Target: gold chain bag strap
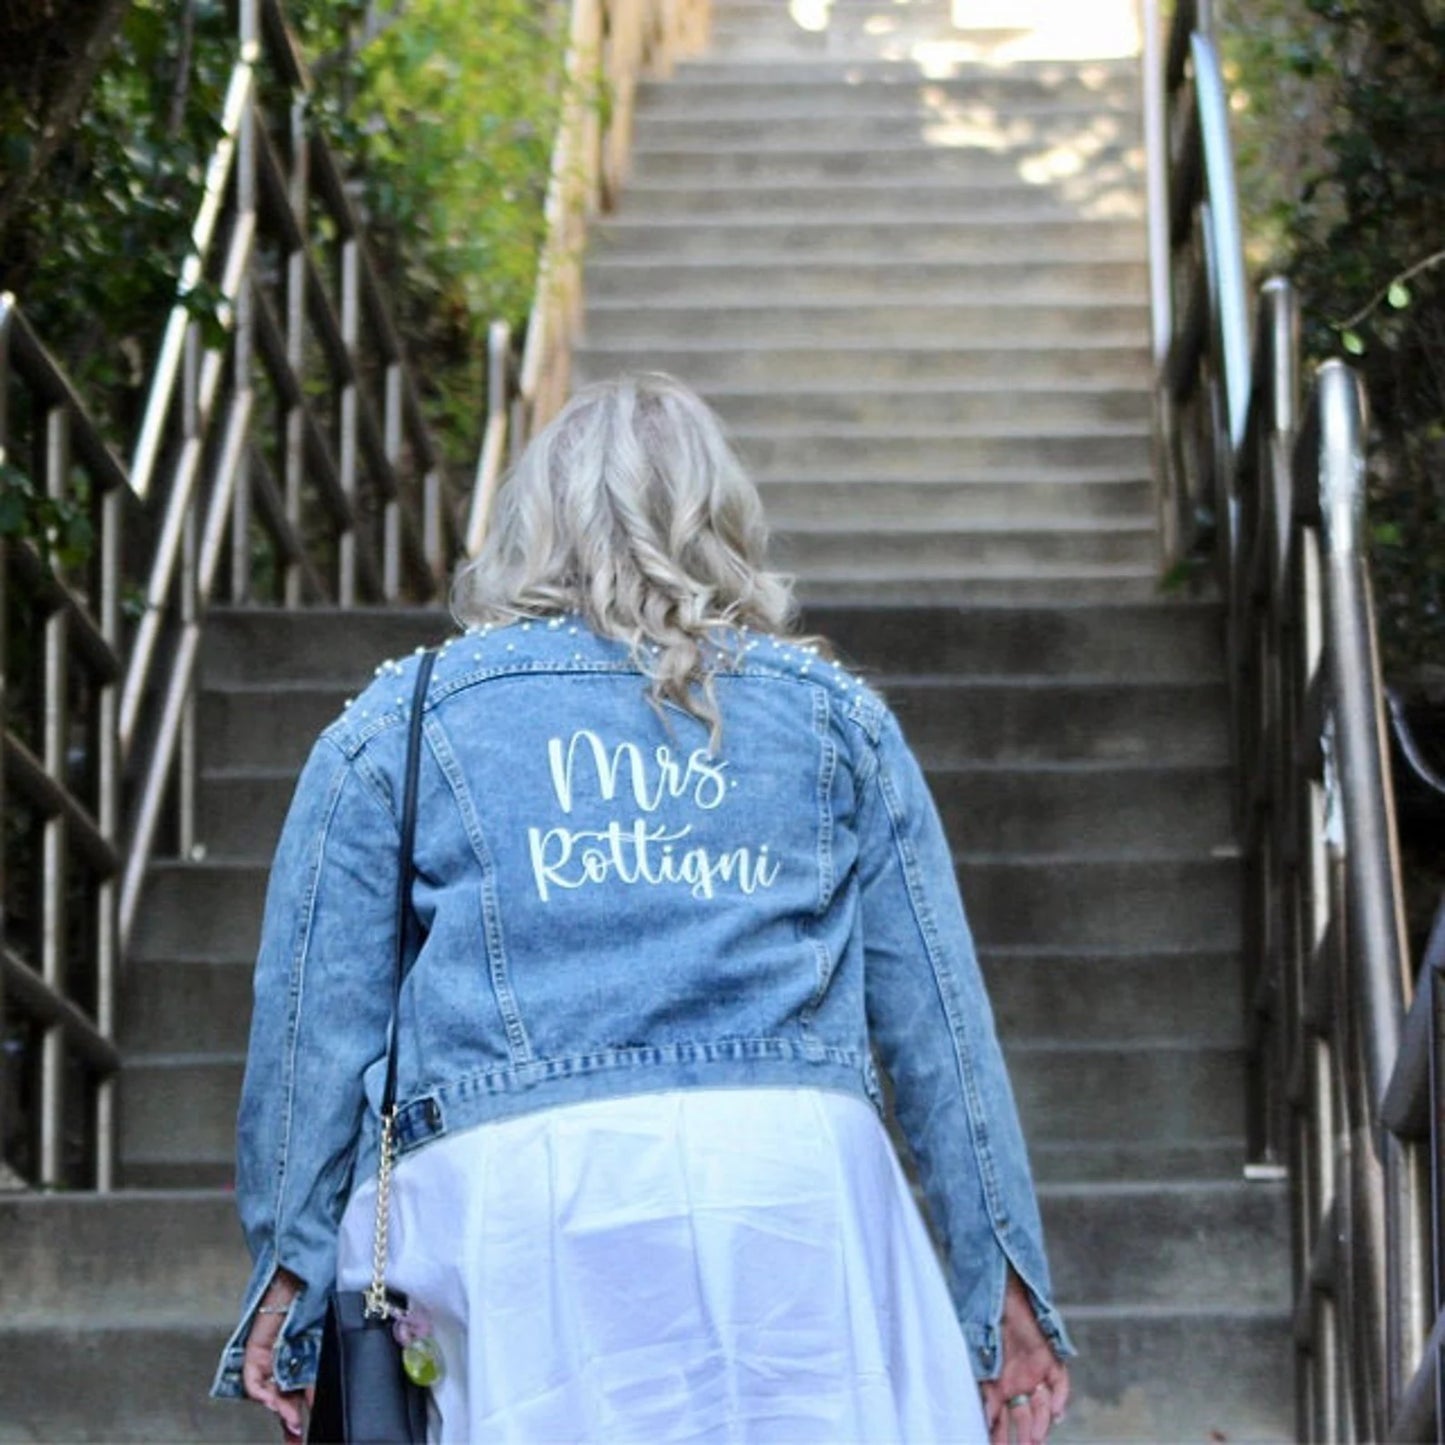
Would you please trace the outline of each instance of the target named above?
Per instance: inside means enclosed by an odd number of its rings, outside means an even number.
[[[406,1309],[406,1301],[386,1288],[391,1177],[395,1159],[395,1135],[399,996],[407,966],[411,892],[415,874],[414,847],[424,704],[436,653],[427,650],[421,657],[410,711],[400,832],[392,1011],[386,1080],[382,1100],[371,1284],[365,1291],[333,1290],[328,1298],[315,1396],[307,1437],[315,1445],[420,1445],[426,1440],[427,1390],[408,1377],[402,1362],[403,1350],[393,1331],[393,1320]]]

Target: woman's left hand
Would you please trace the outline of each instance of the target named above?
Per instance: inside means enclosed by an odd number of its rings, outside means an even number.
[[[275,1344],[285,1318],[284,1310],[300,1291],[300,1281],[286,1271],[278,1271],[261,1302],[262,1310],[255,1313],[244,1349],[242,1379],[246,1395],[278,1415],[286,1442],[296,1442],[303,1438],[305,1427],[305,1411],[312,1405],[313,1389],[282,1391],[276,1382],[273,1361]]]
[[[1010,1269],[1007,1282],[1002,1327],[1002,1366],[999,1376],[981,1386],[991,1445],[1043,1445],[1051,1426],[1062,1419],[1070,1395],[1068,1370],[1053,1352],[1043,1334],[1022,1283]]]

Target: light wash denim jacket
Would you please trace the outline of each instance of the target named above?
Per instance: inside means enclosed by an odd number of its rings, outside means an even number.
[[[403,1155],[449,1133],[527,1111],[650,1089],[817,1086],[882,1102],[870,1044],[893,1080],[895,1112],[915,1154],[934,1226],[946,1248],[948,1281],[978,1379],[998,1374],[1006,1264],[1015,1268],[1057,1353],[1074,1353],[1055,1309],[1025,1147],[943,831],[921,773],[887,705],[857,678],[799,646],[744,631],[716,681],[724,728],[719,754],[710,753],[706,727],[678,709],[653,710],[625,648],[566,616],[469,633],[443,646],[426,697],[413,900],[423,939],[399,1001],[398,1140]],[[283,1389],[313,1380],[339,1219],[354,1182],[373,1172],[389,1015],[401,782],[416,659],[382,664],[373,683],[320,737],[299,779],[270,875],[255,981],[254,1015],[239,1120],[238,1204],[254,1264],[240,1324],[223,1354],[214,1393],[239,1396],[242,1347],[257,1304],[279,1265],[306,1282],[282,1327],[273,1368]]]

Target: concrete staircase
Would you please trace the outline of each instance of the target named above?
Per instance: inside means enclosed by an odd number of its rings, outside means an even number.
[[[588,250],[582,380],[630,367],[664,368],[696,386],[720,412],[764,492],[783,563],[797,574],[812,622],[878,675],[924,760],[954,847],[1041,1185],[1058,1290],[1083,1351],[1066,1439],[1287,1439],[1292,1425],[1285,1186],[1244,1179],[1238,869],[1229,805],[1229,760],[1218,605],[1161,596],[1152,485],[1141,111],[1132,4],[982,3],[945,4],[718,0],[712,52],[643,96],[628,190]]]
[[[950,834],[1039,1176],[1059,1297],[1083,1351],[1064,1439],[1188,1441],[1289,1439],[1288,1247],[1283,1185],[1244,1180],[1238,867],[1227,803],[1228,754],[1217,604],[1160,597],[1151,496],[1140,137],[1127,21],[1100,0],[1087,33],[1042,0],[964,5],[978,23],[957,28],[938,2],[717,0],[714,50],[641,98],[633,182],[590,250],[580,378],[661,366],[697,386],[721,412],[764,489],[783,562],[798,574],[811,626],[831,636],[891,697],[926,765]],[[219,615],[206,641],[202,709],[204,857],[155,869],[128,969],[124,1008],[123,1158],[127,1192],[107,1198],[0,1198],[0,1440],[261,1440],[275,1433],[258,1411],[207,1404],[203,1393],[246,1273],[230,1198],[233,1120],[249,1010],[249,975],[269,854],[305,748],[378,662],[443,634],[439,613],[395,612]]]

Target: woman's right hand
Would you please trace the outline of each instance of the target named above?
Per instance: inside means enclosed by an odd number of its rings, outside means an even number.
[[[1043,1335],[1025,1288],[1011,1268],[1007,1278],[1002,1326],[1002,1367],[998,1377],[981,1385],[991,1445],[1043,1445],[1052,1425],[1062,1420],[1069,1399],[1070,1385],[1067,1367],[1057,1357]]]
[[[254,1317],[244,1348],[242,1379],[246,1395],[277,1415],[282,1427],[284,1440],[290,1445],[303,1439],[305,1428],[305,1409],[311,1405],[313,1390],[282,1391],[276,1381],[273,1368],[274,1348],[285,1318],[285,1311],[300,1291],[300,1280],[286,1271],[280,1269],[268,1288]]]

